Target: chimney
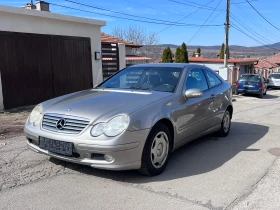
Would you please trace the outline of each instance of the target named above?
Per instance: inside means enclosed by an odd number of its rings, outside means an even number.
[[[28,2],[25,6],[21,7],[27,9],[33,9],[31,10],[36,9],[36,6],[34,5],[32,0],[31,0],[29,4]]]
[[[36,4],[36,10],[43,11],[45,11],[50,12],[49,7],[49,3],[42,1],[37,1]]]

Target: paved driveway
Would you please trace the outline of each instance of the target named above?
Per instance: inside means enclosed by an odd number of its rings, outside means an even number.
[[[280,90],[273,90],[263,99],[252,97],[237,96],[234,105],[234,115],[230,135],[226,138],[218,138],[212,135],[202,138],[187,145],[173,153],[165,173],[156,177],[145,177],[134,171],[115,172],[111,171],[104,171],[57,160],[26,150],[25,140],[23,136],[12,138],[0,139],[0,209],[123,209],[235,209],[280,209],[280,183],[278,177],[280,173],[280,162],[277,156],[277,152],[274,148],[280,148],[279,134],[280,118]]]

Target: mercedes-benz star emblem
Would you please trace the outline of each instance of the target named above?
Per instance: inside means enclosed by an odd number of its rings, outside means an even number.
[[[64,127],[66,123],[66,120],[65,119],[61,119],[57,121],[59,122],[56,123],[56,128],[60,130],[62,130]]]

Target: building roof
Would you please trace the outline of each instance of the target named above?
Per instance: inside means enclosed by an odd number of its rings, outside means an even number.
[[[38,18],[44,18],[56,20],[60,20],[64,21],[80,23],[93,25],[100,26],[105,26],[106,24],[106,22],[105,21],[79,17],[67,15],[58,14],[56,13],[46,12],[35,10],[21,8],[9,6],[6,6],[0,5],[0,12],[14,14],[26,15],[31,17]]]
[[[124,58],[127,60],[151,60],[151,58],[143,56],[129,55],[128,55]],[[102,58],[102,60],[114,60],[111,58]]]
[[[217,58],[213,58],[197,57],[189,57],[189,62],[206,63],[224,63],[224,59]],[[259,59],[251,58],[238,59],[236,58],[230,58],[232,59],[228,59],[228,63],[239,63],[237,64],[244,63],[251,63],[251,64],[255,63],[259,61]],[[161,62],[162,59],[160,58],[156,60],[155,63],[160,62]]]
[[[131,55],[127,55],[126,58],[126,60],[151,60],[152,58],[147,57],[143,56]]]
[[[277,67],[278,65],[274,63],[269,62],[271,61],[260,59],[257,65],[253,66],[256,68],[263,69],[268,69]]]
[[[212,63],[224,63],[224,59],[217,58],[213,58],[197,57],[189,57],[189,61],[191,62],[195,62]],[[244,58],[240,59],[234,58],[230,58],[229,60],[228,58],[228,63],[252,63],[252,64],[259,61],[259,59],[251,58]]]
[[[101,33],[101,42],[116,43],[121,43],[126,45],[127,46],[131,47],[138,48],[142,47],[142,45],[132,42],[127,41],[113,36],[109,35],[105,33]]]
[[[271,63],[276,64],[280,64],[280,53],[277,53],[279,54],[275,54],[274,56],[270,56],[272,57],[265,59]]]

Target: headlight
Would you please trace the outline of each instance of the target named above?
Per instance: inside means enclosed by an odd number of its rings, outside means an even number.
[[[101,135],[102,133],[103,135],[104,130],[105,125],[106,127],[106,123],[100,123],[98,124],[97,124],[93,127],[91,131],[91,135],[96,137]]]
[[[106,123],[101,123],[97,124],[92,128],[91,133],[92,136],[98,136],[102,134],[104,134],[107,136],[111,137],[116,136],[123,132],[128,127],[129,123],[129,117],[126,115],[120,115],[113,118],[109,121]]]
[[[29,117],[29,123],[33,123],[34,126],[36,126],[40,123],[42,116],[41,111],[42,113],[42,109],[41,105],[37,105],[32,111]]]

